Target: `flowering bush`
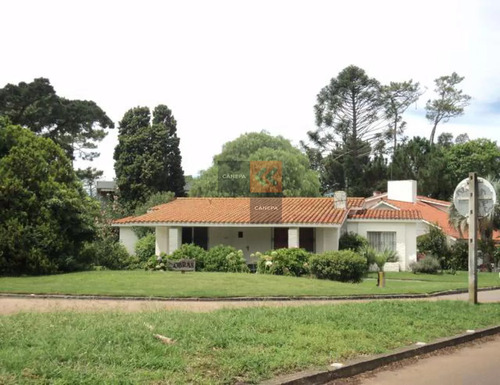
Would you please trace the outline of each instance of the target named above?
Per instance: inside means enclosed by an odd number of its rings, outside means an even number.
[[[160,256],[152,255],[148,260],[145,265],[145,270],[165,271],[168,270],[167,257],[168,259],[168,257],[166,253],[161,253]]]
[[[246,264],[246,261],[241,250],[236,250],[233,246],[219,245],[211,248],[206,254],[204,264],[203,271],[232,272],[249,272],[249,268]]]
[[[266,254],[256,253],[255,256],[259,258],[258,263],[257,270],[259,273],[279,275],[298,276],[309,274],[309,268],[308,261],[310,254],[303,249],[295,248],[288,249],[288,247],[267,252]]]

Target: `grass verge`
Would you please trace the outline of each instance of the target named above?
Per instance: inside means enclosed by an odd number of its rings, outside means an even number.
[[[0,277],[0,292],[38,294],[60,294],[161,297],[228,297],[301,296],[337,296],[411,293],[416,294],[467,288],[467,273],[454,275],[432,275],[404,273],[387,273],[386,288],[377,288],[374,279],[366,279],[359,284],[343,283],[333,281],[257,274],[217,273],[205,273],[199,272],[182,274],[178,272],[150,272],[138,271],[96,271],[36,277]],[[479,273],[478,287],[493,286],[500,286],[500,279],[497,273]]]
[[[377,354],[420,341],[428,342],[434,339],[500,323],[500,304],[484,304],[473,306],[463,302],[442,301],[438,302],[384,302],[373,303],[275,308],[228,309],[202,314],[186,312],[106,313],[24,313],[0,317],[0,383],[115,383],[230,384],[240,382],[255,383],[273,376],[313,368],[323,368],[331,362],[341,362],[357,356]],[[175,339],[175,344],[167,345],[152,336],[154,332]],[[154,331],[150,330],[146,325],[153,325]]]

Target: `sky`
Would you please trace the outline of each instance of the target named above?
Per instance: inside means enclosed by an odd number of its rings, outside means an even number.
[[[425,102],[434,97],[434,79],[455,72],[466,78],[460,86],[472,99],[463,116],[438,127],[437,135],[449,131],[456,136],[465,132],[472,138],[484,137],[500,142],[500,3],[496,0],[423,0],[416,2],[373,0],[326,1],[260,0],[113,1],[109,0],[36,1],[18,0],[0,2],[1,23],[0,88],[9,83],[29,82],[38,77],[48,78],[59,96],[71,99],[94,100],[117,125],[126,111],[134,107],[167,104],[176,118],[185,175],[195,175],[210,166],[214,155],[220,153],[223,144],[245,133],[265,130],[274,135],[282,135],[298,145],[315,126],[313,107],[320,90],[345,67],[356,64],[383,84],[412,79],[427,90],[417,103],[409,108],[404,118],[409,125],[405,135],[430,137],[431,126],[425,118]],[[104,171],[104,179],[113,179],[113,154],[118,132],[116,127],[99,146],[101,157],[91,163],[77,161],[75,167],[93,166]]]

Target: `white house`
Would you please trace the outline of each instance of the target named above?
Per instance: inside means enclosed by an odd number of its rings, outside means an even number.
[[[338,193],[333,197],[312,198],[308,197],[262,198],[178,198],[169,203],[154,207],[146,214],[136,217],[127,217],[114,222],[120,229],[120,239],[129,252],[133,253],[137,238],[132,227],[141,226],[154,227],[156,231],[156,253],[171,253],[184,243],[194,243],[206,249],[219,244],[230,245],[242,250],[249,263],[251,253],[285,247],[301,247],[317,253],[329,250],[337,250],[340,234],[349,231],[365,236],[374,247],[380,250],[388,248],[398,251],[400,270],[408,270],[409,266],[417,258],[416,241],[417,236],[426,233],[430,225],[440,225],[451,237],[457,232],[448,226],[447,211],[451,203],[417,196],[416,181],[391,181],[388,185],[388,192],[368,198],[346,198],[344,193]]]

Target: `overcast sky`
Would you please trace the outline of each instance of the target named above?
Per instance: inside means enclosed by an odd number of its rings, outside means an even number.
[[[29,82],[38,77],[49,78],[58,95],[71,99],[93,100],[117,123],[128,109],[137,106],[169,105],[176,117],[185,174],[195,174],[211,165],[213,155],[219,153],[223,144],[246,132],[266,130],[272,134],[282,135],[297,144],[306,137],[306,132],[315,128],[313,108],[318,92],[347,65],[355,64],[383,83],[413,79],[428,89],[416,105],[411,107],[405,117],[408,123],[407,135],[429,136],[431,127],[425,119],[424,102],[433,96],[434,78],[454,72],[466,77],[461,88],[473,98],[464,116],[441,126],[437,132],[468,133],[471,138],[486,137],[500,142],[500,2],[496,0],[367,1],[272,1],[214,1],[104,1],[29,1],[18,0],[0,2],[1,33],[0,88],[9,83]],[[100,147],[102,155],[92,165],[105,171],[105,179],[113,178],[113,151],[117,141],[117,129],[113,129]]]

